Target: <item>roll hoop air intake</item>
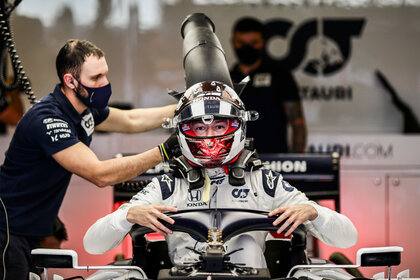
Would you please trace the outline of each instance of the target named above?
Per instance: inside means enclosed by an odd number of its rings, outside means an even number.
[[[188,88],[197,83],[207,81],[216,81],[221,82],[233,88],[232,80],[231,80],[228,66],[226,61],[225,54],[219,41],[215,33],[215,27],[213,23],[205,14],[199,13],[188,15],[182,24],[181,33],[183,40],[183,64],[185,72],[186,88]]]

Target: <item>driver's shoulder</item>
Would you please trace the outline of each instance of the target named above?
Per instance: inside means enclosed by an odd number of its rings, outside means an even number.
[[[261,169],[249,173],[250,180],[250,184],[253,184],[257,188],[264,191],[265,194],[269,196],[274,198],[277,189],[279,185],[283,184],[283,178],[281,174],[273,170],[261,168]]]
[[[166,199],[173,195],[177,188],[178,190],[180,186],[181,183],[182,185],[182,180],[179,178],[174,177],[172,174],[164,174],[157,176],[152,180],[152,184],[159,188],[162,194],[162,199]]]

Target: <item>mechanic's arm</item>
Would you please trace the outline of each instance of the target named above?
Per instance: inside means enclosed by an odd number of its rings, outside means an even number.
[[[128,180],[141,174],[155,166],[162,161],[161,153],[157,147],[139,154],[118,158],[100,161],[91,149],[81,142],[79,142],[71,146],[52,155],[53,158],[65,169],[86,179],[99,187],[103,187],[116,184]]]
[[[301,153],[305,151],[307,138],[307,130],[304,117],[302,106],[300,101],[285,101],[284,106],[285,112],[292,129],[292,152],[297,153]]]
[[[110,132],[133,133],[142,132],[160,127],[162,123],[164,118],[172,118],[177,105],[173,104],[167,106],[150,108],[146,108],[126,110],[122,110],[110,107],[109,116],[101,123],[95,127],[95,130],[107,131]]]

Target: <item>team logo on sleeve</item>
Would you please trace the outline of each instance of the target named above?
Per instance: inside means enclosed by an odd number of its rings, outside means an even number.
[[[62,139],[70,138],[72,133],[71,129],[68,123],[68,122],[65,121],[61,119],[49,118],[42,119],[46,129],[46,133],[52,142],[57,142],[61,140]]]
[[[93,116],[91,112],[83,116],[81,121],[81,125],[85,131],[87,135],[88,136],[92,135],[94,131],[94,127],[95,125]]]
[[[173,182],[173,178],[172,180],[167,174],[163,174],[165,175],[162,175],[161,180],[161,182],[165,182],[170,191],[172,192],[172,187],[171,182]]]
[[[271,170],[270,170],[268,174],[265,174],[266,179],[266,183],[269,189],[273,189],[275,185],[274,183],[276,178],[278,177],[274,176],[273,175],[273,174]]]
[[[283,180],[282,183],[283,189],[288,192],[291,192],[295,190],[295,188],[288,183],[289,182]]]
[[[164,200],[168,198],[173,194],[175,187],[175,181],[173,176],[172,175],[164,174],[159,176],[158,175],[157,179],[159,183],[161,189],[162,195],[162,197]]]
[[[272,197],[274,197],[274,196],[278,182],[280,175],[280,174],[271,170],[262,170],[262,176],[263,186],[266,193]]]

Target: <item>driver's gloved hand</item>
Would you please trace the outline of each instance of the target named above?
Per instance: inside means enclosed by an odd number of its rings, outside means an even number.
[[[158,145],[161,155],[164,161],[168,161],[172,159],[173,157],[177,157],[181,155],[181,151],[176,133],[177,132],[173,132],[166,141]]]

